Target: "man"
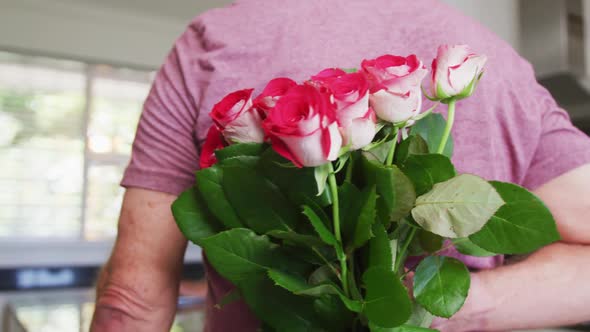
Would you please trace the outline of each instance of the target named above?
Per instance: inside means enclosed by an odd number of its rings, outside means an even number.
[[[456,145],[454,161],[459,171],[477,174],[485,178],[516,183],[530,188],[546,202],[556,217],[563,240],[539,251],[520,263],[493,269],[499,262],[496,258],[470,259],[468,264],[481,270],[473,274],[472,288],[466,305],[454,319],[436,321],[434,326],[442,331],[491,331],[563,325],[590,319],[590,221],[590,139],[572,126],[566,113],[557,106],[549,94],[537,84],[531,67],[505,43],[482,27],[436,0],[394,1],[390,0],[348,1],[242,0],[227,8],[212,10],[195,19],[177,42],[160,71],[145,105],[137,133],[133,155],[122,184],[128,188],[123,205],[116,245],[99,281],[97,305],[92,331],[163,331],[169,328],[174,315],[182,260],[186,242],[176,226],[170,211],[170,205],[178,194],[193,184],[201,144],[211,121],[207,114],[218,100],[231,91],[251,87],[260,91],[271,78],[285,76],[301,81],[327,67],[355,67],[364,59],[388,53],[399,55],[417,54],[424,62],[432,59],[439,44],[469,44],[476,52],[489,56],[486,74],[474,96],[460,103],[454,134]],[[213,307],[232,287],[210,268],[206,331],[255,331],[258,323],[242,302],[236,302],[219,309]]]

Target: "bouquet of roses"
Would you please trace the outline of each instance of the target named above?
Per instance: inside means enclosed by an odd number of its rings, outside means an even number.
[[[201,169],[196,174],[196,185],[182,194],[171,207],[180,229],[188,239],[202,247],[210,264],[237,288],[221,302],[242,298],[262,322],[266,331],[427,331],[434,316],[451,317],[463,306],[470,286],[470,272],[459,260],[441,255],[451,245],[464,254],[478,256],[528,253],[560,238],[550,212],[537,197],[517,185],[485,180],[473,174],[458,174],[450,160],[453,149],[451,134],[456,102],[472,95],[481,79],[486,58],[471,52],[466,45],[440,47],[432,64],[431,89],[423,94],[435,104],[448,106],[447,119],[430,111],[421,112],[423,90],[422,83],[429,71],[415,55],[404,57],[388,55],[362,62],[360,70],[326,69],[300,85],[288,78],[271,80],[259,96],[252,98],[253,89],[233,92],[216,104],[211,113],[213,121],[202,150]]]

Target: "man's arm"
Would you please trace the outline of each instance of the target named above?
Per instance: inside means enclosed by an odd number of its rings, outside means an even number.
[[[562,241],[539,250],[521,262],[474,274],[469,297],[464,307],[453,319],[446,321],[442,320],[435,322],[433,327],[445,332],[476,331],[500,331],[570,325],[590,320],[590,251],[590,165],[586,165],[557,177],[534,191],[549,207],[557,221]]]
[[[176,226],[170,207],[176,196],[159,192],[132,188],[126,191],[119,222],[117,239],[111,257],[100,275],[97,287],[97,297],[96,308],[91,328],[92,332],[145,331],[165,331],[169,329],[173,321],[178,293],[178,286],[187,242]]]

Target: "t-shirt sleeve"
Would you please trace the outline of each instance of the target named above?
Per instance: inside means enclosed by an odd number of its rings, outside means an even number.
[[[204,29],[200,29],[194,21],[177,41],[156,76],[149,94],[144,104],[133,145],[131,160],[124,174],[121,185],[127,188],[134,187],[164,192],[177,195],[194,183],[194,172],[198,168],[199,146],[195,129],[199,111],[200,97],[205,86],[210,69],[206,64],[206,45],[202,35]]]
[[[542,111],[541,128],[540,137],[532,160],[525,177],[524,186],[530,189],[534,189],[555,178],[569,171],[586,164],[590,163],[590,138],[585,134],[573,125],[567,112],[559,107],[549,93],[544,89],[540,88],[537,97],[538,104]]]

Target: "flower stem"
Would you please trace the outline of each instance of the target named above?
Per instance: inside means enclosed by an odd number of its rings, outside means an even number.
[[[399,129],[398,127],[394,127],[394,135],[391,146],[389,152],[387,156],[386,163],[385,165],[387,166],[391,166],[393,164],[393,160],[397,144],[399,133]]]
[[[345,294],[349,297],[348,276],[348,271],[346,255],[343,253],[342,244],[342,240],[340,228],[339,200],[338,195],[338,191],[336,179],[334,169],[332,164],[330,162],[329,167],[329,174],[328,181],[331,193],[332,199],[333,223],[333,227],[335,236],[337,241],[336,246],[337,246],[336,251],[338,254],[338,258],[340,262],[341,270],[341,280],[343,289]]]
[[[439,146],[437,152],[438,154],[442,154],[446,146],[446,144],[450,135],[453,124],[454,123],[455,111],[456,100],[452,98],[448,105],[448,113],[446,126]]]
[[[415,235],[417,229],[413,227],[412,227],[408,235],[405,240],[403,245],[400,251],[396,256],[396,262],[394,270],[397,274],[402,264],[405,260],[405,255],[407,250]]]

